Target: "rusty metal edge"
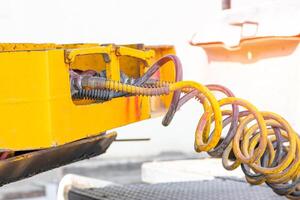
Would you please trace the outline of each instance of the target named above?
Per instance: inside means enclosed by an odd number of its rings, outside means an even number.
[[[105,153],[108,148],[115,139],[116,137],[116,133],[112,133],[105,135],[101,135],[84,139],[70,143],[60,146],[42,150],[27,153],[4,160],[0,161],[0,186],[26,178],[27,178],[46,171],[81,160],[86,159]]]

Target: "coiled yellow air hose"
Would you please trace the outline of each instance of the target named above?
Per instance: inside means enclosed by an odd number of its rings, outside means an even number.
[[[264,182],[272,188],[274,192],[280,195],[284,195],[292,199],[300,199],[300,140],[298,134],[295,132],[287,121],[277,114],[270,112],[260,111],[248,101],[234,97],[228,97],[218,100],[209,89],[217,86],[205,86],[193,81],[183,81],[172,83],[168,83],[158,84],[154,87],[138,86],[129,85],[114,81],[104,80],[100,80],[94,77],[82,80],[83,87],[102,89],[106,89],[138,95],[154,96],[155,95],[165,95],[175,91],[179,91],[187,93],[193,90],[197,90],[197,96],[203,105],[204,111],[199,121],[195,134],[195,150],[198,152],[212,152],[221,142],[222,131],[229,121],[222,117],[233,118],[233,111],[229,110],[221,110],[221,107],[228,105],[238,106],[244,108],[244,111],[238,113],[238,124],[233,137],[229,144],[221,154],[223,166],[230,171],[241,166],[246,176],[246,180],[251,184],[260,184]],[[228,160],[232,151],[236,160],[233,161]],[[212,126],[214,126],[213,132],[210,132]]]

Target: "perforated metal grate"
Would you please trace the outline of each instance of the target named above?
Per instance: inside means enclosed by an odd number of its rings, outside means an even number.
[[[197,200],[201,199],[212,200],[254,200],[252,199],[261,200],[265,200],[269,199],[276,200],[285,199],[282,197],[278,196],[270,189],[264,186],[251,186],[244,182],[215,179],[216,180],[206,181],[180,182],[174,183],[146,184],[133,184],[121,186],[112,186],[101,188],[85,189],[85,190],[73,188],[69,193],[69,199],[72,200],[142,200]]]

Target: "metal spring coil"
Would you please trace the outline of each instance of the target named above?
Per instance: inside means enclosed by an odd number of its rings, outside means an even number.
[[[96,77],[86,77],[88,78],[82,80],[82,86],[83,88],[88,87],[86,88],[101,89],[106,89],[111,90],[115,92],[125,92],[131,94],[142,96],[156,96],[165,95],[169,94],[170,91],[168,86],[163,86],[161,87],[145,85],[146,86],[136,86],[122,83],[117,81],[100,79]]]
[[[72,96],[73,99],[76,100],[82,99],[89,100],[99,100],[106,101],[111,99],[112,93],[110,90],[102,89],[91,89],[89,90],[85,89],[81,89]]]

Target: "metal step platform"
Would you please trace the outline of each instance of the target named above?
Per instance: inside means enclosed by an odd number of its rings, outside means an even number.
[[[221,179],[213,179],[215,180],[198,181],[151,184],[132,184],[121,186],[109,186],[101,188],[82,189],[74,188],[70,190],[68,194],[69,200],[197,200],[201,199],[212,200],[254,200],[252,199],[261,200],[266,200],[270,199],[275,200],[280,200],[285,198],[275,195],[272,190],[265,186],[250,186],[247,182],[240,181]]]

